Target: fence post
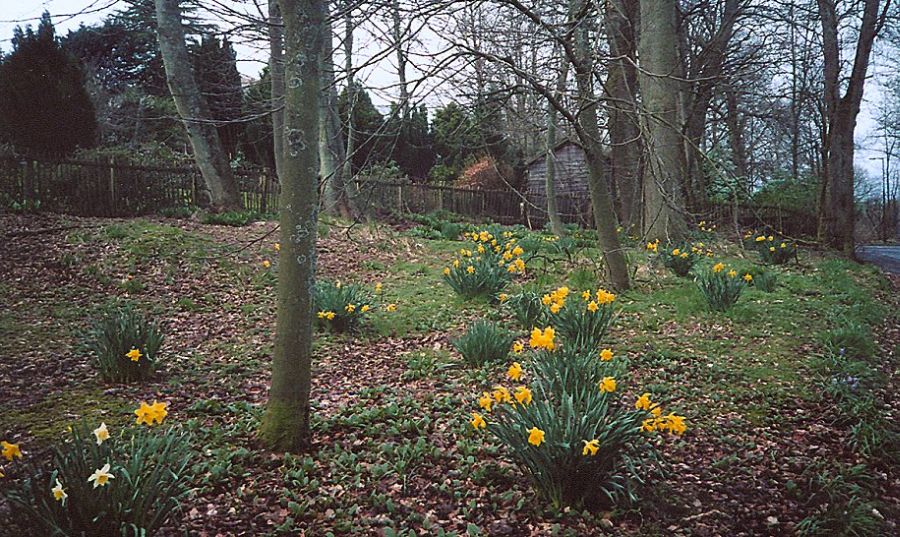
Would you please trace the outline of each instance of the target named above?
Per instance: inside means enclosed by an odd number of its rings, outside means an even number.
[[[114,217],[117,213],[117,198],[115,176],[114,157],[109,157],[109,193],[110,215]]]

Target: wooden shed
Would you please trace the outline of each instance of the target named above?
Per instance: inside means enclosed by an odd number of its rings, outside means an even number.
[[[558,206],[561,217],[564,222],[591,226],[591,209],[586,154],[579,143],[569,138],[554,146],[553,153],[555,160],[555,179],[554,183]],[[526,163],[526,196],[530,203],[527,211],[529,222],[533,227],[541,226],[547,221],[546,198],[547,152],[543,152]]]

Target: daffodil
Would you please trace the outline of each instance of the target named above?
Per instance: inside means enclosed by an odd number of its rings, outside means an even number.
[[[773,242],[774,240],[774,236],[771,235],[767,237],[767,239],[769,242]]]
[[[532,393],[530,389],[524,386],[519,386],[516,390],[514,394],[515,399],[521,404],[526,405],[526,406],[532,402]]]
[[[555,330],[551,327],[546,327],[543,331],[537,327],[533,329],[530,336],[530,347],[538,349],[545,349],[552,352],[555,348],[554,337],[555,339]]]
[[[470,265],[466,267],[466,272],[470,274],[474,274],[475,273],[475,269],[474,266]]]
[[[480,397],[478,402],[480,407],[486,412],[490,412],[492,407],[494,403],[494,400],[489,393],[483,392],[482,396]]]
[[[676,249],[672,250],[671,255],[674,257],[676,257],[680,255],[681,251],[679,248],[674,248]]]
[[[550,307],[550,311],[554,314],[558,313],[564,306],[564,302],[553,302]]]
[[[538,447],[544,442],[545,432],[533,426],[529,431],[528,442],[534,446]]]
[[[110,464],[106,463],[104,466],[97,470],[88,478],[88,482],[94,481],[93,488],[97,488],[99,486],[104,486],[108,484],[109,480],[116,478],[111,472]]]
[[[616,299],[616,295],[607,291],[603,289],[598,289],[596,295],[596,300],[598,304],[603,305],[613,303]]]
[[[500,385],[494,387],[492,395],[497,403],[512,403],[512,397],[508,389]]]
[[[280,243],[276,242],[274,245],[274,249],[276,252],[280,251],[281,247]]]
[[[725,267],[724,263],[718,262],[720,263],[715,264],[712,269],[714,273],[720,273],[723,269],[724,271]]]
[[[643,393],[638,399],[635,404],[635,408],[649,411],[652,405],[650,398],[650,393]]]
[[[775,250],[776,250],[774,246],[770,247],[769,246],[769,251],[771,252],[775,252]]]
[[[60,502],[64,504],[68,496],[63,487],[59,479],[56,479],[55,484],[51,491],[55,500]]]
[[[386,306],[385,305],[385,310],[389,312],[393,312],[396,311],[397,307],[396,304],[392,303],[391,303]]]
[[[515,342],[512,347],[512,351],[516,354],[521,354],[524,350],[524,345],[520,342]]]
[[[744,281],[745,281],[748,283],[752,282],[753,278],[753,277],[750,273],[746,273],[743,277]]]
[[[594,301],[590,301],[587,306],[587,310],[593,313],[597,311],[599,308],[598,304]]]
[[[592,296],[592,292],[588,290],[584,290],[586,291],[583,291],[581,296],[584,301],[590,301]]]
[[[477,430],[480,428],[482,429],[486,427],[486,422],[480,414],[473,412],[472,414],[473,418],[470,422],[473,427]]]
[[[347,304],[345,307],[345,311],[348,313],[353,313],[356,309],[356,305],[352,304]]]
[[[369,305],[362,305],[360,308],[360,312],[363,313],[365,313],[369,311],[370,307]]]
[[[4,458],[8,461],[12,461],[16,457],[21,458],[23,456],[18,443],[11,443],[5,440],[0,442],[0,448],[2,448],[2,452],[0,452]]]
[[[513,364],[508,368],[507,375],[510,379],[514,381],[518,381],[521,377],[523,371],[519,362],[513,362]]]
[[[599,354],[600,359],[603,361],[611,361],[614,355],[612,350],[608,348],[604,348],[606,349],[601,350]]]
[[[138,348],[132,348],[129,352],[124,355],[128,358],[134,362],[138,362],[143,355]]]
[[[262,264],[264,268],[270,268],[271,266],[271,262],[268,260],[263,260]]]
[[[508,295],[505,293],[500,293],[498,296],[498,301],[502,303],[508,300]]]
[[[513,255],[517,256],[521,256],[524,252],[524,251],[520,246],[516,246],[512,251]]]
[[[139,408],[134,411],[135,415],[137,416],[136,421],[137,424],[145,424],[152,427],[155,423],[162,424],[168,413],[166,409],[166,403],[154,401],[152,405],[147,404],[146,402],[142,401]]]
[[[92,432],[96,438],[96,444],[101,445],[105,441],[109,439],[110,435],[107,427],[105,423],[101,421],[101,425]]]
[[[584,446],[582,452],[583,456],[591,455],[589,456],[594,456],[598,453],[599,449],[599,440],[595,438],[591,440],[583,440]]]
[[[757,242],[762,242],[766,240],[766,237],[764,236],[757,236],[755,240]]]
[[[727,274],[729,278],[735,278],[737,275],[738,274],[736,270],[732,269]]]
[[[443,275],[445,276],[449,276],[451,272],[450,268],[446,267],[443,270]]]
[[[616,391],[616,382],[614,378],[606,376],[602,379],[599,384],[599,388],[601,392],[606,393],[610,393]]]

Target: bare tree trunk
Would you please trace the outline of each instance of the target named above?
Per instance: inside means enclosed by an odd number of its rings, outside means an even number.
[[[284,151],[284,63],[283,54],[284,44],[281,12],[277,0],[269,0],[269,31],[270,53],[269,65],[271,84],[271,100],[272,114],[271,119],[273,131],[274,147],[274,156],[276,175],[280,178],[283,165]]]
[[[725,122],[728,129],[728,136],[735,176],[741,178],[745,178],[747,174],[747,153],[743,135],[743,125],[741,125],[737,96],[733,88],[727,87],[725,90],[726,112],[725,117]]]
[[[276,450],[299,451],[310,444],[309,414],[310,404],[313,302],[316,262],[317,202],[319,164],[316,143],[318,133],[320,86],[319,60],[327,10],[323,0],[280,0],[285,27],[286,57],[285,125],[286,141],[283,172],[280,229],[282,246],[279,258],[276,338],[272,366],[272,381],[266,410],[259,434],[266,444]]]
[[[215,125],[210,121],[211,116],[194,77],[186,45],[179,0],[155,0],[155,6],[158,29],[157,33],[160,51],[164,64],[169,89],[172,94],[178,113],[184,124],[192,147],[194,158],[209,191],[211,205],[214,210],[237,210],[241,208],[239,191]]]
[[[402,20],[399,5],[399,0],[391,0],[392,30],[393,43],[397,58],[397,68],[399,83],[400,102],[399,105],[400,111],[401,125],[405,126],[406,122],[409,118],[409,98],[406,71],[407,59],[406,52],[403,48],[404,36],[402,25]]]
[[[355,148],[356,138],[354,130],[354,120],[357,97],[353,66],[353,47],[354,25],[351,0],[345,0],[344,7],[346,12],[344,22],[345,27],[344,44],[345,74],[347,85],[348,108],[346,131],[347,135],[345,156],[342,168],[342,180],[348,189],[352,187],[354,179],[352,162],[356,147]],[[354,196],[349,196],[349,202],[353,202]]]
[[[337,91],[335,79],[333,53],[333,33],[329,15],[324,31],[320,70],[322,78],[322,91],[320,107],[319,150],[321,166],[320,175],[324,183],[325,211],[350,220],[355,216],[351,207],[343,173],[337,166],[343,166],[345,158],[343,137],[340,130],[340,118],[337,106]]]
[[[645,114],[646,144],[648,159],[643,179],[644,212],[643,233],[650,240],[679,240],[686,234],[687,226],[682,211],[681,181],[686,172],[685,153],[679,126],[678,101],[680,83],[670,76],[679,69],[676,28],[676,0],[641,0],[641,27],[638,51],[641,64],[639,80]]]
[[[834,247],[842,249],[846,254],[852,256],[855,248],[854,237],[855,218],[853,157],[854,153],[854,131],[861,104],[868,63],[874,41],[883,21],[879,22],[879,0],[865,0],[852,69],[846,87],[845,95],[841,96],[839,26],[839,21],[834,0],[818,0],[818,9],[823,31],[824,58],[825,110],[828,123],[825,147],[827,157],[823,163],[825,174],[823,180],[826,185],[824,195],[824,226],[827,233],[826,240]]]
[[[609,0],[606,4],[605,23],[611,58],[609,63],[604,95],[608,112],[608,129],[611,147],[611,159],[613,180],[617,186],[620,222],[628,228],[636,224],[634,215],[638,212],[635,203],[639,202],[641,143],[635,101],[637,86],[637,72],[635,68],[637,0]]]
[[[556,163],[555,154],[557,123],[557,110],[552,104],[548,103],[548,118],[546,160],[545,193],[547,200],[547,210],[551,231],[559,237],[565,236],[565,229],[559,213],[555,187]],[[556,92],[556,99],[561,100],[565,90],[568,71],[568,62],[563,58],[560,62],[560,70],[557,81]]]
[[[586,0],[571,0],[570,11],[572,23],[576,25],[575,32],[575,50],[579,60],[575,66],[575,75],[578,91],[578,103],[579,107],[578,126],[579,137],[586,154],[590,196],[599,245],[607,265],[611,282],[618,290],[627,290],[630,284],[626,261],[616,232],[617,222],[607,179],[598,122],[597,103],[593,88],[593,66],[590,39],[591,14],[585,5]]]

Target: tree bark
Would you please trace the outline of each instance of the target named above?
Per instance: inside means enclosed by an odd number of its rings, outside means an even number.
[[[643,177],[643,196],[644,200],[643,233],[648,240],[680,240],[686,233],[687,227],[683,212],[683,199],[680,184],[686,173],[686,166],[679,120],[678,106],[680,83],[670,76],[679,69],[676,28],[676,0],[640,0],[641,29],[638,49],[641,71],[639,78],[644,110],[644,125],[648,158]]]
[[[547,103],[548,117],[546,160],[545,193],[547,200],[547,207],[548,219],[552,233],[560,237],[565,236],[565,229],[559,213],[555,187],[556,164],[555,153],[555,147],[557,143],[556,134],[558,121],[556,108],[551,104]],[[563,58],[560,62],[560,72],[558,76],[556,90],[556,98],[560,101],[565,90],[568,71],[568,62]]]
[[[344,6],[345,12],[344,27],[345,33],[344,37],[345,73],[347,86],[348,106],[346,131],[347,135],[345,157],[342,164],[342,180],[348,189],[352,187],[354,180],[353,168],[352,164],[355,151],[356,138],[354,130],[354,120],[357,97],[353,65],[353,51],[354,25],[351,0],[345,0]],[[349,195],[348,200],[352,205],[356,196]],[[352,194],[352,190],[347,192]]]
[[[598,122],[597,103],[593,88],[593,65],[590,41],[591,12],[585,6],[586,0],[570,0],[570,19],[574,26],[574,46],[578,60],[575,66],[575,75],[578,92],[578,100],[579,110],[577,127],[580,141],[586,154],[590,196],[599,245],[607,265],[611,283],[617,290],[627,290],[630,286],[629,276],[624,254],[616,231],[617,221],[605,171],[605,165]]]
[[[611,58],[609,63],[604,95],[608,116],[608,129],[611,147],[611,160],[613,180],[617,187],[619,220],[627,229],[637,224],[635,215],[640,209],[634,205],[639,201],[640,189],[641,143],[635,98],[637,88],[636,53],[636,38],[637,0],[609,0],[606,4],[605,20],[606,32]]]
[[[840,95],[840,62],[839,21],[834,0],[818,0],[818,9],[823,31],[824,87],[824,101],[827,126],[825,141],[826,157],[823,162],[824,203],[823,220],[827,242],[832,246],[843,250],[847,255],[853,256],[855,247],[854,231],[855,225],[854,184],[853,158],[854,154],[854,132],[861,105],[867,68],[874,41],[880,27],[879,16],[880,0],[865,0],[858,36],[853,64],[844,95]]]
[[[324,0],[280,0],[285,28],[286,58],[285,67],[285,146],[280,221],[281,247],[279,257],[276,334],[269,398],[260,431],[261,437],[272,449],[295,452],[307,447],[310,441],[309,412],[313,326],[313,299],[316,263],[317,202],[319,164],[317,146],[321,79],[319,69],[326,9]]]
[[[195,160],[209,192],[211,209],[218,211],[241,209],[240,194],[218,133],[193,73],[185,39],[179,0],[155,0],[158,31],[157,36],[166,74],[167,82],[179,115],[185,126]]]
[[[326,20],[323,39],[321,62],[322,90],[320,109],[319,151],[321,164],[320,174],[324,185],[325,208],[326,212],[339,215],[346,219],[352,219],[354,214],[349,201],[350,196],[346,189],[342,167],[346,157],[343,138],[340,128],[340,118],[337,105],[337,89],[335,79],[333,53],[333,36],[330,15]]]
[[[271,85],[271,100],[272,114],[271,119],[273,131],[274,149],[274,155],[276,174],[280,179],[282,173],[284,154],[284,68],[283,52],[284,48],[283,29],[283,22],[277,0],[269,0],[269,31],[270,53],[269,65]]]

